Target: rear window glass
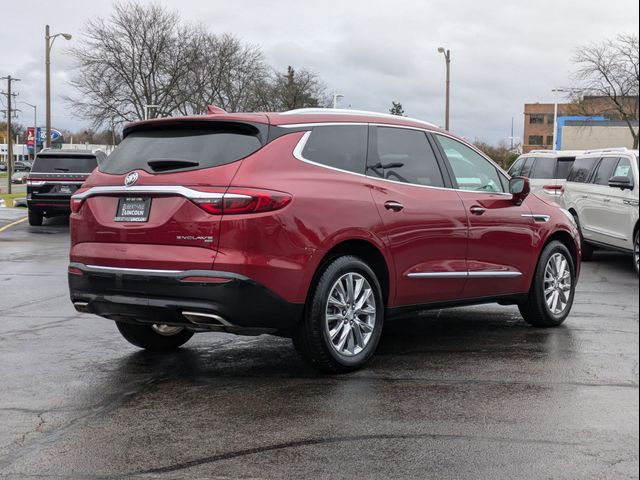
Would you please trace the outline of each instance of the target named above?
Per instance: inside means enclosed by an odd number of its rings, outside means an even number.
[[[555,170],[556,158],[549,158],[541,157],[537,159],[533,171],[530,175],[530,178],[535,179],[553,179],[555,176]]]
[[[251,126],[241,127],[230,126],[192,127],[157,128],[132,132],[127,136],[101,166],[100,171],[112,174],[122,174],[137,169],[145,170],[150,173],[157,173],[200,169],[213,167],[231,163],[246,157],[261,148],[262,144]]]
[[[91,173],[97,166],[97,161],[95,156],[91,155],[68,155],[70,156],[39,154],[36,158],[31,170],[33,173]]]
[[[583,183],[587,182],[594,166],[599,159],[596,157],[591,157],[589,158],[578,158],[574,163],[570,173],[567,179],[570,182]]]
[[[302,155],[305,159],[327,166],[364,175],[365,169],[367,142],[368,135],[366,126],[354,125],[344,126],[326,126],[314,127],[310,136],[303,150]]]
[[[569,157],[565,158],[560,158],[559,157],[557,167],[555,179],[559,179],[566,180],[568,176],[575,161],[575,158]]]

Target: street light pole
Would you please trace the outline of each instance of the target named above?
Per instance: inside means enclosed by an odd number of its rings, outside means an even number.
[[[444,49],[443,47],[439,47],[437,52],[444,54],[446,65],[446,93],[445,116],[445,130],[449,131],[450,125],[450,72],[451,54],[449,49]]]
[[[51,49],[55,40],[58,36],[62,36],[67,40],[71,40],[72,35],[67,33],[59,33],[54,35],[50,35],[50,29],[49,25],[45,25],[45,84],[46,97],[45,108],[46,112],[45,139],[45,148],[51,148],[51,108],[50,104],[51,100],[50,77],[50,55]]]

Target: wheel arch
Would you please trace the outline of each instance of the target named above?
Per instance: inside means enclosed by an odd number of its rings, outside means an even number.
[[[392,294],[394,294],[391,280],[392,271],[382,251],[373,243],[364,239],[359,238],[341,241],[329,249],[324,255],[319,262],[312,277],[307,290],[307,301],[311,294],[312,288],[323,269],[326,265],[336,258],[346,255],[352,255],[361,259],[373,270],[381,286],[383,297],[387,306],[388,306]]]
[[[576,277],[579,273],[580,267],[579,248],[576,244],[574,239],[570,233],[564,230],[559,230],[549,235],[545,241],[540,254],[542,254],[542,250],[552,241],[558,241],[567,247],[572,257],[576,271]]]

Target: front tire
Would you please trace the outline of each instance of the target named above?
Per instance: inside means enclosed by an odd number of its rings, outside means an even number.
[[[348,255],[334,259],[323,269],[313,287],[306,306],[304,320],[294,333],[293,339],[295,347],[304,359],[315,368],[326,373],[343,373],[353,371],[362,367],[370,360],[376,349],[382,332],[385,307],[381,287],[376,275],[368,265],[355,256]]]
[[[185,329],[181,327],[175,327],[164,325],[142,325],[119,322],[116,322],[117,328],[125,339],[130,343],[141,348],[152,351],[161,352],[171,351],[177,349],[185,343],[193,336],[194,332]]]
[[[28,210],[28,219],[29,225],[34,226],[41,226],[43,222],[43,217],[42,213],[36,212],[32,210]]]
[[[534,327],[553,327],[561,325],[570,313],[575,293],[576,281],[575,267],[573,259],[567,247],[559,241],[551,241],[543,250],[540,256],[527,301],[518,307],[525,321]]]

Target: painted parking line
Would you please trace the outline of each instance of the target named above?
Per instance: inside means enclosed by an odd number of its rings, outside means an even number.
[[[8,224],[2,227],[0,227],[0,233],[1,233],[6,230],[27,220],[28,217],[25,217],[18,220]]]

